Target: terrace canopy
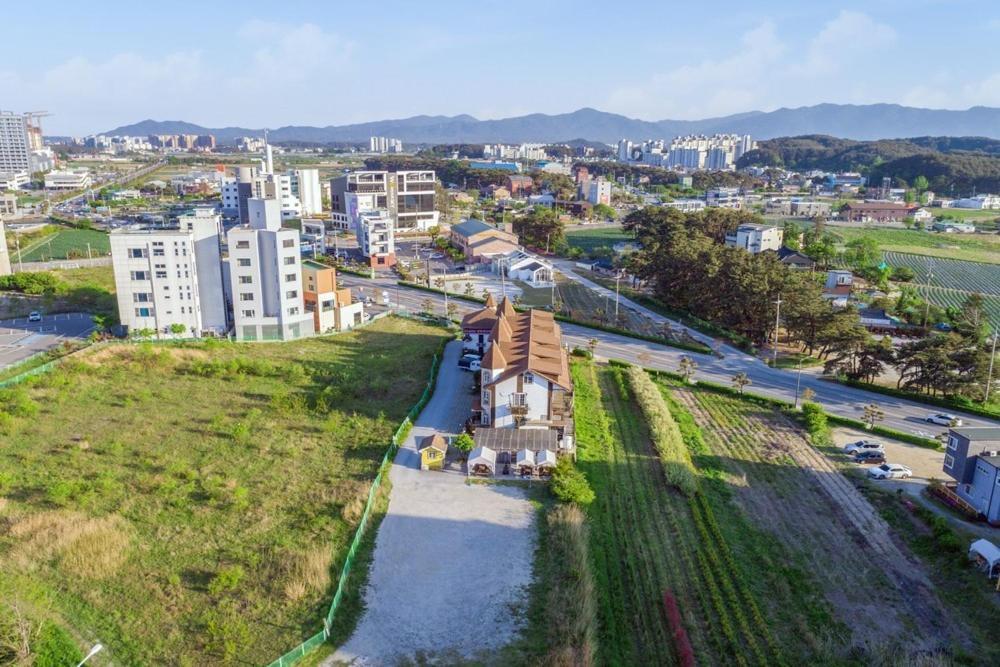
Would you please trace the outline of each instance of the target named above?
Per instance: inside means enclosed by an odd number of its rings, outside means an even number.
[[[526,448],[518,451],[516,455],[516,464],[519,466],[533,466],[536,464],[534,452]]]
[[[469,455],[468,462],[468,471],[473,472],[484,470],[488,470],[490,474],[495,474],[496,460],[496,452],[488,448],[480,446],[472,450]]]
[[[986,563],[985,569],[989,577],[992,577],[994,570],[1000,563],[1000,549],[990,541],[985,539],[979,539],[972,543],[969,550],[969,559],[980,559]]]
[[[539,467],[555,467],[557,457],[555,452],[551,450],[543,450],[538,453],[536,464]]]

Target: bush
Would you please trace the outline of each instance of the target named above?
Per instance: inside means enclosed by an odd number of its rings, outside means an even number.
[[[627,376],[633,392],[647,422],[668,482],[686,495],[690,496],[697,492],[697,476],[691,459],[691,455],[680,431],[659,389],[646,372],[641,367],[631,366],[624,370]]]
[[[238,565],[222,568],[209,583],[208,588],[208,592],[213,595],[218,595],[222,593],[234,590],[238,587],[244,576],[244,571],[242,567]]]
[[[560,501],[586,506],[593,502],[595,495],[585,476],[574,464],[571,459],[564,457],[558,461],[551,478],[551,491]]]
[[[589,349],[578,347],[574,347],[571,352],[571,355],[575,357],[587,359],[592,359],[593,355]]]
[[[826,413],[820,405],[812,402],[807,402],[802,405],[802,418],[810,437],[810,439],[814,445],[823,446],[830,445],[832,442]]]
[[[456,437],[452,444],[460,451],[464,453],[470,452],[475,446],[474,440],[468,433],[463,433]]]

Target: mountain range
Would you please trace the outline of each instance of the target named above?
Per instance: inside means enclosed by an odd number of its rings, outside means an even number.
[[[623,137],[637,142],[648,139],[669,139],[679,135],[725,133],[750,134],[756,139],[813,134],[860,140],[888,139],[918,136],[980,136],[1000,139],[1000,108],[975,107],[965,110],[928,109],[889,104],[856,105],[821,104],[796,108],[783,108],[768,112],[754,111],[721,117],[698,120],[671,120],[647,121],[587,108],[568,113],[551,115],[539,113],[494,120],[480,120],[468,115],[446,116],[420,116],[337,126],[286,126],[268,130],[273,142],[309,142],[314,143],[367,142],[370,136],[389,136],[412,144],[561,142],[579,138],[613,144]],[[143,121],[106,131],[105,135],[212,134],[223,144],[245,136],[262,136],[264,130],[236,127],[209,128],[183,121]]]

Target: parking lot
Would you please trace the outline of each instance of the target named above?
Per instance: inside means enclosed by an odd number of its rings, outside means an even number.
[[[25,318],[0,320],[0,370],[21,361],[39,352],[45,351],[67,339],[85,339],[94,328],[90,315],[83,313],[71,313],[44,316],[39,322],[30,322]]]
[[[833,442],[841,449],[848,443],[863,439],[876,440],[884,445],[885,455],[887,463],[901,464],[913,470],[913,480],[920,480],[925,482],[933,478],[941,480],[944,476],[942,469],[944,460],[944,452],[881,437],[874,437],[869,433],[853,429],[843,428],[837,428],[833,430]],[[856,467],[867,469],[871,465],[860,465]]]

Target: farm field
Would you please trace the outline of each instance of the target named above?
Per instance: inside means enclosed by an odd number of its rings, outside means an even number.
[[[576,228],[566,232],[566,238],[569,246],[581,248],[586,253],[590,253],[596,248],[604,246],[609,248],[618,242],[632,240],[632,236],[623,231],[620,227],[603,227],[594,229]]]
[[[107,233],[94,230],[59,228],[53,233],[34,240],[27,246],[22,244],[20,255],[21,261],[26,262],[86,258],[88,254],[88,243],[93,257],[110,254],[110,241]],[[16,261],[16,256],[13,252],[11,256],[12,261]]]
[[[92,664],[265,664],[316,632],[329,604],[338,563],[351,537],[379,462],[397,424],[422,392],[433,355],[446,334],[443,330],[392,317],[350,334],[285,343],[247,345],[215,342],[174,345],[118,345],[94,350],[2,396],[0,422],[4,444],[0,451],[0,621],[7,621],[14,605],[34,623],[61,627],[84,649],[97,640],[109,647]],[[399,358],[407,359],[407,371],[399,372]]]
[[[825,229],[835,236],[843,243],[862,237],[874,239],[882,250],[962,260],[1000,264],[1000,234],[950,234],[913,230],[864,227],[845,227],[828,224]],[[798,221],[806,226],[810,223]]]
[[[920,283],[919,290],[930,302],[943,307],[960,307],[970,293],[981,293],[984,297],[984,306],[994,326],[1000,328],[1000,266],[991,264],[950,259],[934,258],[926,256],[889,251],[884,253],[885,261],[892,266],[906,266],[912,269],[916,275],[915,282]],[[928,274],[932,275],[928,285]]]
[[[643,416],[620,369],[574,362],[579,462],[598,496],[589,510],[592,558],[599,610],[599,661],[604,664],[676,664],[678,657],[663,610],[663,593],[675,596],[697,664],[884,664],[908,664],[920,655],[946,650],[968,656],[976,644],[966,629],[952,619],[961,617],[959,610],[945,608],[921,562],[894,538],[891,530],[835,462],[809,444],[799,428],[771,408],[706,391],[679,387],[667,379],[658,381],[695,463],[699,491],[689,498],[669,486]],[[982,664],[989,664],[999,646],[990,646]]]

